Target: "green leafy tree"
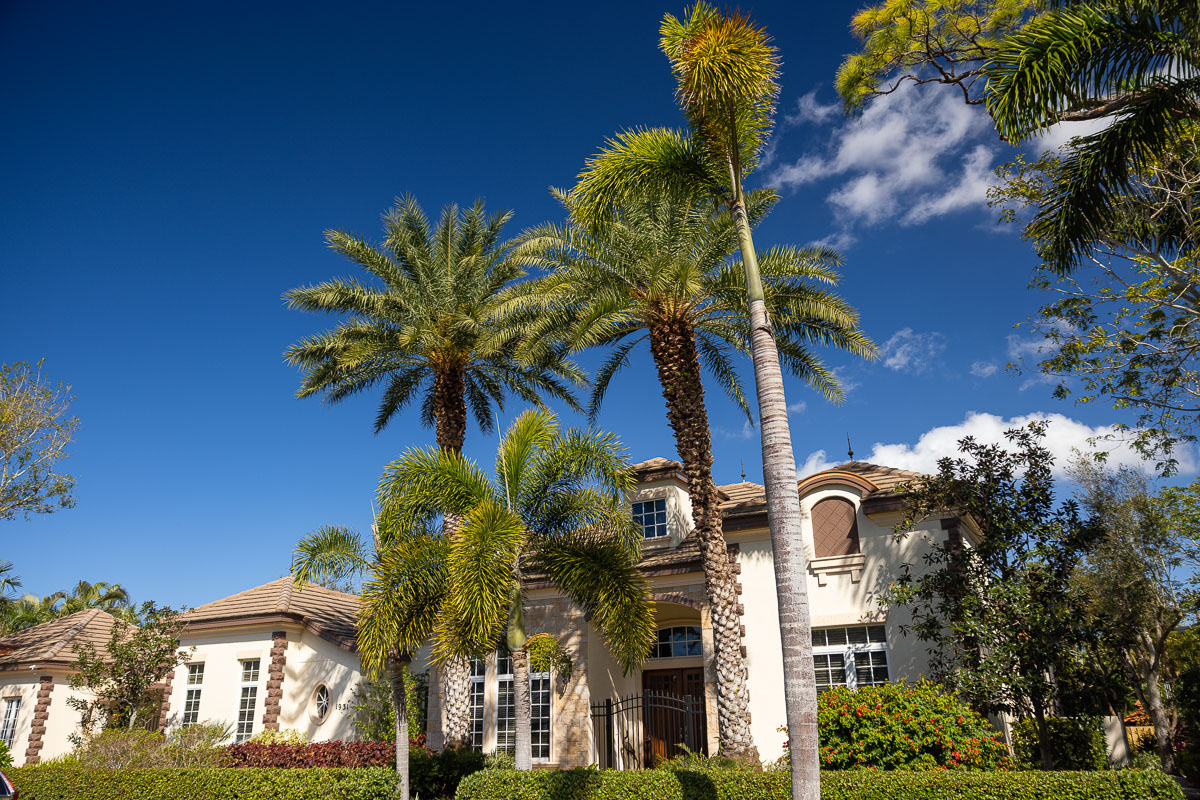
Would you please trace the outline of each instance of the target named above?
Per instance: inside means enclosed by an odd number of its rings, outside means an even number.
[[[72,649],[75,656],[68,685],[81,693],[67,700],[68,705],[81,713],[80,732],[74,736],[80,744],[95,732],[108,728],[134,729],[157,715],[160,700],[158,688],[173,669],[190,658],[191,650],[179,650],[179,637],[184,625],[178,611],[146,601],[137,611],[136,624],[116,623],[102,653],[91,643],[75,644]]]
[[[963,457],[941,459],[937,473],[910,483],[911,511],[896,530],[902,538],[920,521],[952,510],[974,534],[969,543],[953,537],[933,544],[923,564],[904,564],[900,575],[881,596],[882,605],[907,607],[913,618],[904,630],[930,645],[932,675],[984,713],[1002,712],[1036,719],[1044,768],[1053,768],[1046,721],[1058,697],[1054,672],[1075,654],[1083,637],[1080,621],[1085,617],[1081,598],[1071,590],[1071,577],[1093,535],[1072,502],[1055,505],[1052,472],[1053,458],[1042,444],[1047,424],[1038,422],[1005,433],[1013,450],[999,444],[982,444],[967,436],[958,445]]]
[[[730,398],[753,420],[732,356],[749,353],[751,337],[742,263],[729,259],[738,249],[738,230],[730,214],[715,211],[707,198],[653,193],[621,203],[603,223],[589,230],[578,222],[578,207],[571,196],[555,193],[575,220],[565,225],[546,224],[528,231],[517,255],[553,272],[529,286],[545,305],[540,315],[544,334],[562,336],[574,351],[596,346],[612,351],[594,380],[589,412],[595,416],[611,381],[641,342],[649,343],[688,487],[692,514],[704,561],[706,593],[712,617],[717,664],[717,702],[721,751],[726,754],[745,754],[748,734],[748,703],[734,575],[722,531],[720,500],[712,474],[712,447],[702,371],[707,371]],[[842,398],[830,372],[810,351],[814,344],[834,346],[865,357],[875,353],[871,341],[856,328],[857,313],[825,286],[837,285],[839,256],[827,248],[773,247],[760,260],[766,308],[771,317],[783,365],[829,399]],[[754,192],[748,196],[751,223],[759,223],[777,199],[772,192]]]
[[[770,131],[778,90],[779,58],[765,31],[739,12],[723,12],[704,2],[697,2],[680,19],[667,14],[661,27],[660,47],[667,56],[677,83],[677,99],[689,122],[689,132],[661,129],[626,131],[608,142],[606,149],[589,160],[573,192],[590,223],[602,220],[616,205],[648,184],[669,192],[702,192],[729,210],[738,233],[752,335],[750,344],[757,391],[767,505],[778,593],[794,798],[814,800],[819,796],[818,735],[816,725],[816,695],[811,646],[811,619],[802,553],[798,548],[801,516],[780,359],[774,331],[767,314],[763,282],[754,243],[744,182],[757,166]],[[748,726],[725,739],[739,740],[735,756],[755,754]]]
[[[1080,458],[1073,464],[1071,476],[1080,487],[1080,501],[1102,533],[1081,570],[1081,581],[1093,614],[1111,634],[1111,644],[1155,730],[1157,749],[1165,771],[1174,771],[1174,746],[1177,730],[1177,711],[1169,693],[1162,691],[1168,680],[1167,653],[1169,637],[1185,619],[1200,611],[1200,599],[1190,578],[1200,564],[1200,483],[1153,493],[1143,473],[1128,467],[1111,470],[1088,458]]]
[[[1197,152],[1198,134],[1193,128],[1173,148],[1159,154],[1153,169],[1140,177],[1114,207],[1111,223],[1104,236],[1084,256],[1090,268],[1063,275],[1049,259],[1038,266],[1030,286],[1048,293],[1052,299],[1040,308],[1031,323],[1047,340],[1038,369],[1057,380],[1055,395],[1085,403],[1106,399],[1117,408],[1137,412],[1136,424],[1123,426],[1140,452],[1158,461],[1158,468],[1170,474],[1178,466],[1173,451],[1179,441],[1192,441],[1200,412],[1200,285],[1200,272],[1195,257],[1200,228],[1196,222],[1195,198],[1200,194],[1200,159]],[[1031,222],[1024,212],[1037,206],[1064,177],[1060,157],[1052,152],[1032,162],[1020,157],[999,171],[1004,181],[989,191],[990,203],[1003,209],[1002,221],[1023,223],[1023,236],[1043,255],[1050,244],[1043,228]],[[1164,251],[1162,244],[1168,238],[1186,246]]]
[[[509,395],[541,408],[545,396],[578,408],[569,384],[583,382],[583,373],[559,352],[526,340],[530,318],[506,300],[510,287],[526,274],[509,256],[509,244],[500,237],[512,214],[487,215],[482,200],[466,211],[449,204],[433,227],[414,198],[405,196],[383,219],[385,238],[379,247],[351,233],[330,230],[326,235],[329,246],[365,271],[368,280],[342,278],[290,291],[284,296],[290,308],[348,317],[337,329],[299,342],[287,350],[288,361],[306,371],[299,397],[322,395],[331,404],[382,385],[383,392],[375,422],[376,434],[411,403],[420,403],[422,424],[434,427],[438,447],[460,453],[466,433],[468,406],[482,432],[490,432]],[[468,667],[465,662],[447,665],[447,743],[465,747],[468,733]]]
[[[365,671],[374,675],[386,667],[386,653],[397,646],[411,651],[430,640],[435,660],[484,655],[504,641],[513,656],[517,769],[531,769],[529,639],[524,623],[526,578],[536,575],[552,584],[583,609],[624,669],[641,665],[653,643],[654,627],[645,581],[637,570],[641,532],[634,529],[624,497],[634,481],[623,450],[612,435],[559,429],[551,414],[530,410],[516,419],[501,441],[493,479],[454,451],[426,449],[410,451],[387,467],[380,488],[381,513],[379,525],[389,542],[365,586],[359,624],[359,646]],[[442,514],[454,514],[460,522],[453,536],[446,536],[432,524]]]
[[[67,415],[70,401],[69,387],[62,383],[53,384],[41,373],[42,361],[35,364],[17,362],[13,364],[0,364],[0,521],[14,519],[19,515],[46,514],[73,506],[74,477],[58,471],[60,461],[69,455],[67,450],[78,428],[78,419]]]

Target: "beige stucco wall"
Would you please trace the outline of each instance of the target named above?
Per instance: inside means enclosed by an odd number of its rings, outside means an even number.
[[[68,699],[75,697],[84,697],[85,693],[70,689],[68,682],[68,672],[61,669],[24,670],[0,672],[0,699],[19,696],[21,700],[11,754],[15,766],[24,766],[37,704],[37,696],[42,676],[53,676],[53,684],[39,758],[41,762],[70,753],[73,748],[69,737],[78,731],[79,713],[68,705]]]
[[[15,766],[22,766],[25,762],[25,757],[36,704],[40,676],[48,673],[24,670],[17,672],[0,672],[0,698],[20,697],[21,701],[11,752]]]
[[[254,733],[262,730],[262,716],[267,693],[266,686],[270,662],[271,626],[207,634],[187,633],[180,641],[181,649],[195,648],[189,660],[175,669],[167,725],[168,730],[178,726],[182,717],[187,691],[188,664],[202,661],[205,665],[198,717],[199,721],[236,725],[240,698],[242,670],[241,660],[256,658],[260,659],[260,668],[256,703]]]
[[[307,630],[299,634],[289,633],[289,638],[279,722],[281,728],[301,730],[309,741],[348,740],[355,738],[351,705],[355,688],[362,678],[357,655],[344,650]],[[317,688],[322,683],[330,688],[330,711],[322,722],[314,721],[312,714],[312,699]]]
[[[39,756],[41,762],[69,753],[74,750],[69,737],[79,732],[80,713],[67,703],[71,698],[86,699],[95,698],[92,693],[71,689],[67,671],[38,674],[54,674],[54,688],[51,694],[43,746]],[[24,712],[24,701],[21,708]]]

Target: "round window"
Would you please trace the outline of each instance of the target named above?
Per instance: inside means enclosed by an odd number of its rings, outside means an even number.
[[[330,691],[327,685],[322,684],[317,687],[312,696],[310,713],[313,720],[318,723],[323,722],[328,715],[330,707]]]

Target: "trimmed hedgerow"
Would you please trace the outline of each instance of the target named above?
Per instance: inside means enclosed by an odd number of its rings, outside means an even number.
[[[1051,772],[919,771],[881,771],[864,769],[822,773],[822,800],[1072,800],[1183,800],[1178,784],[1160,771]],[[462,780],[456,800],[641,800],[787,800],[791,797],[790,776],[787,771],[752,772],[720,770],[689,772],[651,770],[636,772],[582,770],[526,772],[486,769]]]
[[[113,770],[47,765],[20,768],[7,772],[24,800],[182,800],[365,800],[393,800],[396,796],[396,775],[393,770],[378,768],[318,769],[145,769]]]

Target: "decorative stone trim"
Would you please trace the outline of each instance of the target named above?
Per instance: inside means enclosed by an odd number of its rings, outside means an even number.
[[[271,660],[268,673],[267,692],[262,720],[264,729],[279,730],[279,725],[278,721],[283,693],[284,668],[286,663],[287,637],[286,631],[274,631],[272,635],[272,647],[270,651]]]
[[[158,724],[158,730],[163,732],[166,728],[168,723],[170,707],[170,699],[173,691],[174,679],[176,670],[173,668],[165,677],[165,684],[161,694],[160,713]]]
[[[35,764],[39,762],[45,733],[51,694],[54,686],[54,676],[41,676],[39,680],[39,686],[25,758],[25,765]]]
[[[845,573],[850,573],[852,582],[859,582],[862,576],[862,572],[865,565],[865,555],[861,553],[854,554],[811,559],[810,568],[817,578],[819,587],[827,585],[829,575]]]

